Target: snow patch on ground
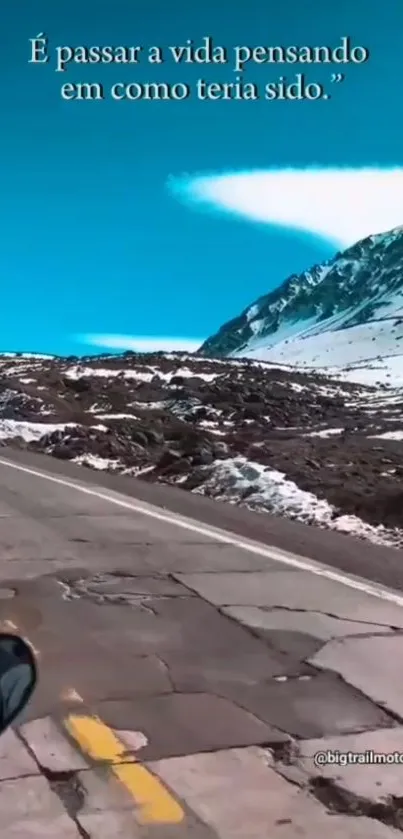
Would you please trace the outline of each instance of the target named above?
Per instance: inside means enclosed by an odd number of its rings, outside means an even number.
[[[191,378],[197,377],[207,382],[211,382],[217,378],[218,373],[205,373],[195,372],[185,367],[177,369],[168,373],[165,373],[155,367],[150,367],[145,370],[140,370],[104,368],[92,368],[76,365],[64,372],[66,377],[77,380],[83,378],[96,376],[103,378],[121,377],[121,378],[138,380],[144,382],[151,382],[155,377],[169,384],[174,377]]]
[[[403,441],[403,432],[402,430],[398,431],[391,431],[376,435],[371,435],[372,440],[373,439],[387,439],[392,440]]]
[[[325,438],[330,437],[328,436],[338,435],[344,432],[344,428],[329,428],[307,433],[305,436],[312,437],[316,437],[314,436]]]
[[[55,356],[47,354],[33,353],[29,353],[23,352],[25,353],[7,352],[1,352],[1,358],[14,358],[17,362],[21,359],[32,359],[34,362],[36,359],[41,360],[51,360],[55,358]]]
[[[139,381],[150,382],[152,379],[154,374],[152,372],[148,372],[137,370],[130,370],[107,368],[94,368],[75,366],[68,369],[65,373],[65,377],[75,380],[91,377],[97,377],[110,379],[111,378],[121,377],[127,379],[138,379]]]
[[[78,465],[85,466],[100,471],[116,472],[122,475],[137,477],[147,473],[154,469],[154,465],[143,467],[134,467],[126,468],[120,458],[106,458],[90,454],[85,454],[76,457],[71,461]]]
[[[113,471],[118,469],[120,472],[121,462],[115,458],[115,460],[101,457],[96,455],[87,454],[85,455],[81,455],[73,459],[74,463],[92,468],[100,471],[109,470]]]
[[[206,494],[220,500],[235,504],[240,502],[255,511],[281,515],[303,523],[331,529],[382,545],[395,548],[403,544],[403,533],[380,526],[376,527],[369,525],[354,515],[338,515],[336,508],[313,494],[302,490],[282,473],[241,457],[236,457],[216,462],[205,482],[193,492],[200,494]]]
[[[76,427],[76,423],[56,423],[52,424],[18,421],[14,420],[0,419],[0,439],[6,440],[19,437],[27,442],[38,441],[45,435],[50,434],[56,431],[63,431],[69,427]]]
[[[101,419],[107,420],[120,419],[128,419],[135,420],[137,419],[136,415],[127,413],[97,413],[97,416]]]

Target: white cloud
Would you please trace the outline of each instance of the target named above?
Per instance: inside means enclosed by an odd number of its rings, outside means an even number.
[[[107,349],[115,349],[123,351],[145,352],[162,351],[172,352],[179,351],[194,352],[200,347],[204,340],[203,338],[197,339],[169,337],[114,335],[90,334],[91,335],[78,336],[78,340],[96,347]]]
[[[384,169],[376,166],[358,169],[336,168],[279,169],[255,171],[232,172],[216,175],[187,176],[182,178],[173,178],[168,185],[173,195],[193,206],[232,213],[253,221],[279,225],[322,236],[345,248],[370,234],[383,232],[403,224],[403,168]]]

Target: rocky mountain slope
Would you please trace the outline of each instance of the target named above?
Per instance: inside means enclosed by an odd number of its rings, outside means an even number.
[[[0,444],[28,447],[96,469],[106,469],[140,477],[147,481],[160,481],[258,510],[283,515],[323,527],[331,527],[386,544],[403,545],[403,387],[366,386],[293,371],[260,362],[232,360],[211,360],[200,356],[163,353],[145,355],[124,354],[69,359],[8,355],[0,355]]]
[[[400,371],[403,385],[403,228],[397,228],[387,233],[371,236],[338,254],[331,260],[299,275],[292,276],[276,289],[258,300],[240,315],[225,325],[201,347],[200,354],[209,357],[248,357],[310,369],[334,368],[327,372],[344,371],[354,380],[376,381],[378,369],[392,378]]]

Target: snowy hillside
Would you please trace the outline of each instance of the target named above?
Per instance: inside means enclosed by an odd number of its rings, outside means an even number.
[[[403,320],[386,319],[351,328],[319,333],[313,336],[302,336],[281,342],[273,347],[267,349],[263,342],[248,351],[247,356],[252,359],[258,359],[281,364],[297,369],[322,372],[345,380],[367,384],[388,383],[403,387]]]
[[[290,277],[278,288],[258,300],[238,317],[223,326],[216,335],[207,340],[199,352],[206,356],[247,357],[306,369],[323,370],[330,374],[341,374],[353,381],[368,383],[383,381],[403,384],[403,227],[386,233],[371,236],[336,256],[331,260],[300,275]]]

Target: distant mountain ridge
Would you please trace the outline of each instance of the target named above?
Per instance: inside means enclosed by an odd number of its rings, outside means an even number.
[[[383,336],[381,353],[403,354],[403,344],[396,344],[403,336],[403,331],[400,327],[385,347],[385,338],[394,328],[403,326],[403,226],[385,233],[369,236],[329,260],[298,275],[292,275],[274,290],[258,299],[238,316],[226,323],[201,346],[199,354],[209,357],[249,357],[286,362],[290,353],[301,360],[301,354],[309,359],[315,358],[315,348],[321,346],[319,352],[323,354],[323,342],[311,340],[332,333],[348,330],[344,335],[350,347],[354,345],[354,328],[366,327],[364,358],[368,342],[375,343],[380,329]],[[343,363],[350,360],[344,350]],[[363,334],[362,328],[357,334],[362,342]],[[353,361],[354,348],[349,351]],[[327,363],[322,357],[316,361]],[[375,356],[375,347],[369,351]],[[374,333],[376,323],[378,332]]]

